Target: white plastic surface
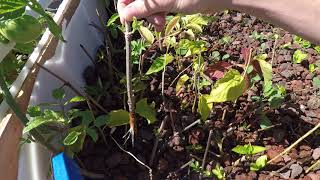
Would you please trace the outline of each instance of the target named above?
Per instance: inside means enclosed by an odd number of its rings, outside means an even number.
[[[67,42],[68,43],[59,43],[55,53],[55,56],[46,62],[44,66],[62,77],[80,90],[82,90],[84,83],[82,76],[83,71],[91,62],[90,60],[82,50],[80,44],[84,45],[93,58],[97,50],[102,43],[103,45],[103,35],[99,33],[96,29],[88,24],[93,23],[100,25],[99,20],[96,14],[96,8],[98,7],[99,12],[103,12],[105,8],[98,2],[103,0],[81,0],[79,6],[67,27],[63,27],[63,35]],[[42,180],[49,179],[52,177],[48,177],[48,172],[50,165],[50,156],[52,155],[39,145],[32,143],[33,144],[24,145],[21,150],[19,165],[19,171],[18,180]],[[54,101],[51,95],[52,90],[62,85],[62,83],[54,77],[43,70],[42,69],[39,73],[31,96],[30,105],[36,105],[40,103],[50,102]],[[71,97],[72,93],[71,91],[67,91],[67,97]]]

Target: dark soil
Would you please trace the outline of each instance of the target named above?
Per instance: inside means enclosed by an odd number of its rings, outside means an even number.
[[[218,163],[223,167],[228,179],[286,179],[290,178],[318,180],[320,176],[320,169],[306,174],[305,170],[319,159],[320,136],[319,131],[310,136],[287,154],[258,172],[249,171],[249,161],[235,163],[241,156],[231,151],[233,147],[250,143],[254,145],[264,146],[268,149],[265,153],[271,159],[293,143],[320,122],[320,100],[319,91],[312,85],[312,78],[316,76],[320,78],[320,71],[311,74],[308,69],[309,64],[320,60],[320,55],[311,48],[306,49],[293,42],[293,35],[283,30],[261,21],[254,17],[235,12],[217,14],[217,21],[207,26],[201,38],[208,42],[209,51],[203,55],[208,65],[215,63],[209,56],[213,51],[219,51],[221,55],[229,54],[230,58],[226,61],[231,64],[244,64],[244,58],[241,52],[242,48],[252,48],[253,52],[252,56],[263,53],[267,53],[269,62],[273,61],[274,82],[285,86],[287,93],[285,101],[279,109],[263,108],[272,123],[272,128],[265,130],[261,130],[259,124],[261,117],[256,111],[260,106],[252,100],[251,96],[259,96],[261,92],[261,85],[257,85],[251,88],[235,103],[216,103],[208,120],[194,126],[188,130],[184,130],[187,126],[198,120],[199,116],[191,110],[194,94],[183,89],[177,96],[174,86],[168,87],[179,73],[192,62],[186,58],[182,60],[183,68],[178,68],[177,63],[169,64],[165,76],[165,104],[161,95],[161,73],[150,76],[143,81],[147,86],[142,96],[148,98],[149,102],[155,101],[157,112],[157,122],[149,126],[146,121],[138,118],[137,127],[138,131],[133,148],[129,141],[124,145],[125,149],[131,152],[153,169],[154,179],[199,179],[199,173],[195,172],[186,164],[194,159],[202,163],[205,148],[210,130],[214,131],[205,168],[210,171]],[[80,165],[87,170],[106,175],[105,179],[124,180],[142,180],[149,179],[148,170],[118,148],[110,137],[110,128],[105,128],[104,132],[107,144],[100,137],[97,143],[93,143],[89,137],[85,142],[84,149],[79,155],[81,161]],[[89,86],[95,86],[100,78],[104,88],[100,94],[100,102],[108,111],[121,109],[126,105],[125,94],[120,94],[125,90],[125,86],[119,82],[125,72],[125,61],[124,52],[112,54],[113,65],[117,75],[109,77],[107,64],[101,61],[96,63],[95,67],[88,67],[84,74],[85,78]],[[296,49],[300,49],[308,53],[308,60],[300,64],[292,64],[292,54]],[[157,56],[161,53],[157,46],[143,56],[145,72],[152,63],[152,57]],[[117,128],[113,136],[121,144],[125,143],[123,137],[128,127]],[[159,136],[159,141],[153,161],[151,162],[152,151],[157,140],[156,132],[162,124],[163,128]],[[115,49],[123,49],[124,37],[120,35],[119,39],[112,42]],[[258,40],[250,37],[254,31],[263,34],[269,38]],[[220,40],[225,36],[230,36],[233,40],[228,44],[222,44]],[[293,43],[291,49],[279,48],[289,42]],[[271,35],[276,33],[280,38],[275,42]],[[217,144],[223,140],[221,152]],[[191,68],[185,72],[192,74]],[[104,113],[95,110],[97,115]],[[252,157],[256,159],[261,153]],[[139,68],[135,67],[136,74]],[[104,46],[100,49],[104,51]]]

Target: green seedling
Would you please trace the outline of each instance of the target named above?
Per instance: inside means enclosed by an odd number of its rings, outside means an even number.
[[[224,167],[221,167],[218,163],[214,169],[212,169],[212,173],[214,174],[216,178],[220,180],[224,180],[226,178],[226,174],[223,168]]]
[[[189,165],[193,172],[194,171],[199,173],[203,170],[201,170],[201,166],[199,162],[199,161],[194,160],[190,165]]]
[[[308,55],[308,54],[305,53],[300,50],[296,50],[293,55],[293,63],[295,64],[299,64],[303,62],[303,61],[307,59]]]

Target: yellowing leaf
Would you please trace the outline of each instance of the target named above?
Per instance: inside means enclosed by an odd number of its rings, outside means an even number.
[[[272,65],[269,63],[265,61],[267,55],[265,53],[265,56],[261,57],[257,56],[257,58],[256,58],[259,63],[264,79],[265,82],[271,81],[272,79],[273,74],[272,71]]]
[[[111,112],[107,115],[109,115],[108,122],[106,123],[109,127],[113,128],[112,127],[120,126],[124,125],[129,124],[129,113],[127,111],[123,110],[116,110]]]
[[[208,96],[207,95],[203,95],[201,96],[200,97],[198,103],[198,112],[201,116],[201,120],[206,120],[209,116],[213,106],[213,104],[211,103],[208,104],[207,100]]]
[[[186,27],[190,29],[194,30],[194,31],[199,33],[202,32],[202,27],[200,25],[193,23],[189,24],[186,26]]]
[[[169,54],[166,54],[162,56],[157,58],[153,63],[147,72],[146,75],[149,75],[160,71],[163,70],[166,65],[173,61],[173,56]]]
[[[171,19],[171,20],[167,25],[165,32],[165,36],[169,36],[172,31],[174,28],[179,22],[181,17],[179,16],[175,16],[175,17]]]
[[[178,81],[176,87],[176,93],[178,93],[182,87],[185,83],[185,82],[189,80],[189,76],[186,74],[185,74],[181,76]]]
[[[147,120],[149,124],[153,124],[157,119],[156,120],[156,115],[155,104],[153,103],[150,105],[148,105],[147,100],[147,98],[145,98],[141,100],[136,104],[136,108],[135,112],[138,113],[138,114],[146,119],[147,119]]]
[[[226,73],[223,78],[218,80],[213,87],[208,100],[209,103],[215,102],[219,102],[234,101],[239,97],[242,95],[245,90],[245,80],[237,70],[232,69]]]
[[[152,44],[154,41],[154,37],[151,31],[147,28],[143,26],[140,26],[139,28],[139,32],[144,39],[149,43]]]

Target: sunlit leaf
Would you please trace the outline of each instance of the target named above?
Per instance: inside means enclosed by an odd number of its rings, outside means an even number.
[[[300,50],[296,50],[293,55],[293,63],[295,64],[299,64],[303,62],[308,56],[309,55],[305,53]]]
[[[195,23],[191,23],[187,25],[186,28],[189,28],[193,30],[198,33],[202,32],[202,27],[199,25]]]
[[[198,106],[198,112],[201,116],[201,120],[206,121],[209,116],[212,109],[213,105],[212,103],[208,103],[207,101],[208,97],[207,95],[203,95],[199,97]]]
[[[43,125],[48,124],[55,121],[55,119],[48,119],[41,116],[36,116],[38,117],[33,118],[33,120],[31,120],[31,121],[27,123],[27,125],[23,130],[23,134],[28,132]]]
[[[141,99],[136,105],[136,109],[135,112],[139,114],[139,115],[143,117],[147,120],[149,124],[152,124],[157,120],[156,115],[155,104],[153,103],[149,105],[147,102],[147,98],[143,98],[145,99]]]
[[[154,41],[154,36],[151,31],[147,28],[143,26],[140,26],[139,29],[139,31],[141,35],[148,43],[152,44]]]
[[[68,101],[71,103],[76,103],[86,101],[86,99],[84,97],[80,96],[76,96],[72,98]]]
[[[320,55],[320,46],[315,46],[314,48],[319,55]]]
[[[264,76],[264,81],[267,82],[272,80],[273,73],[272,70],[272,65],[264,59],[268,58],[267,57],[267,54],[264,54],[260,55],[255,57],[255,58],[259,63],[260,68],[262,72],[263,78]]]
[[[108,126],[112,128],[113,127],[120,126],[124,125],[129,124],[129,113],[127,111],[123,110],[114,110],[116,111],[111,111],[108,115],[109,117],[107,123]]]
[[[247,144],[245,145],[239,145],[233,148],[232,151],[239,154],[246,155],[251,155],[259,153],[265,151],[266,149],[265,147],[252,145],[251,144]]]
[[[185,74],[181,76],[177,82],[176,89],[176,93],[178,93],[185,83],[189,80],[189,76],[186,74]]]
[[[173,17],[167,25],[166,28],[165,32],[165,36],[169,36],[170,34],[179,22],[181,17],[180,16],[176,16],[174,17]]]
[[[25,8],[27,4],[27,1],[25,0],[0,0],[0,20],[3,20],[16,18],[20,16],[25,12]]]
[[[63,141],[64,145],[69,146],[75,144],[78,139],[78,138],[81,134],[82,133],[77,131],[74,131],[70,132],[67,136]]]
[[[118,18],[119,20],[119,14],[118,13],[114,13],[109,19],[107,23],[107,27],[110,27]]]
[[[250,166],[250,170],[253,171],[258,171],[263,168],[267,165],[268,158],[267,155],[262,155],[264,156],[261,156],[257,159],[255,163],[251,163]]]
[[[212,103],[213,102],[219,102],[234,101],[239,97],[242,95],[245,90],[245,80],[237,70],[231,69],[230,71],[225,74],[223,78],[218,80],[213,87],[208,100],[208,102]]]
[[[163,70],[165,66],[173,61],[173,56],[169,54],[166,54],[162,56],[157,58],[153,63],[147,72],[146,75],[150,75],[151,74],[156,73]]]

